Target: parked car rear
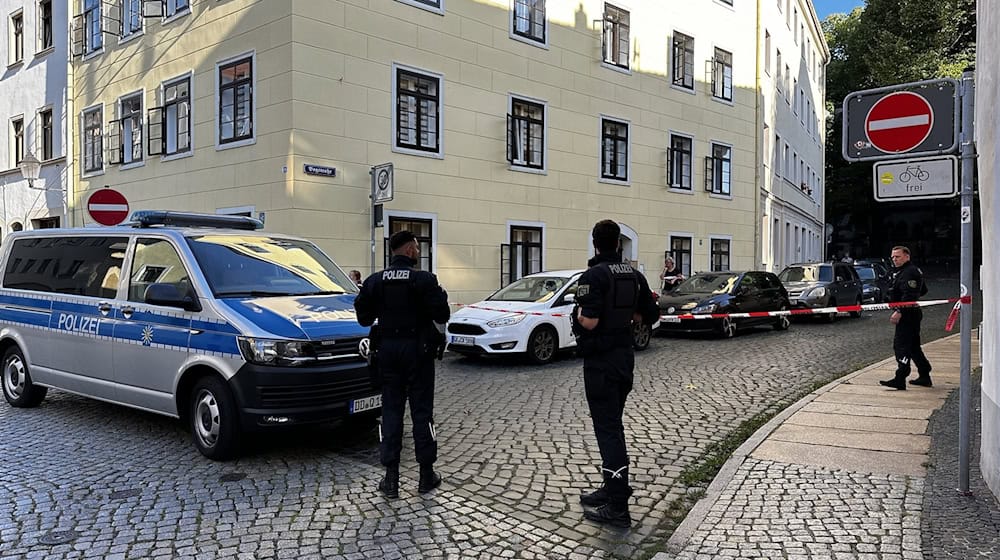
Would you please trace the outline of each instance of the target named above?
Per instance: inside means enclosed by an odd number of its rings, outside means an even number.
[[[862,301],[862,283],[852,265],[839,262],[810,262],[806,263],[795,263],[784,268],[778,276],[787,290],[791,304],[794,308],[811,309],[851,305],[860,305]],[[838,314],[834,312],[825,315],[826,320],[832,322]],[[861,317],[861,311],[849,313],[853,317]]]

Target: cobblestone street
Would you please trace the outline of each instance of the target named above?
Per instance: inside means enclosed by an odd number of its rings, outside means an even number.
[[[599,456],[586,410],[580,360],[569,356],[541,368],[513,360],[475,360],[448,355],[439,365],[436,410],[443,487],[423,497],[416,493],[417,468],[409,439],[404,442],[400,500],[387,501],[374,490],[381,473],[376,454],[377,432],[325,427],[261,436],[240,461],[216,464],[200,456],[177,421],[53,391],[39,409],[1,408],[0,558],[348,558],[477,557],[540,558],[645,557],[659,549],[672,530],[664,523],[670,504],[687,490],[677,479],[711,444],[775,402],[788,403],[816,385],[891,355],[892,330],[883,312],[852,319],[843,314],[833,325],[801,320],[784,333],[762,328],[727,340],[702,337],[655,337],[647,351],[637,354],[635,388],[626,407],[626,432],[632,458],[634,527],[628,532],[612,531],[582,520],[579,493],[599,484]],[[943,336],[948,306],[926,308],[923,335],[926,341]],[[920,488],[905,489],[891,479],[880,490],[906,499]],[[938,283],[929,297],[947,297],[958,290]],[[762,462],[741,476],[752,478],[769,466]],[[809,473],[784,473],[788,476],[814,476]]]

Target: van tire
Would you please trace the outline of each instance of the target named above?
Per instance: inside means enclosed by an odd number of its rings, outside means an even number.
[[[4,352],[3,361],[2,379],[0,383],[4,397],[11,406],[19,408],[32,408],[38,406],[43,400],[47,393],[47,388],[34,385],[32,381],[27,363],[20,349],[16,346],[12,346]]]
[[[232,393],[224,382],[217,376],[207,376],[196,381],[190,394],[189,420],[194,442],[199,451],[207,458],[218,461],[224,461],[238,456],[240,444],[239,414]]]

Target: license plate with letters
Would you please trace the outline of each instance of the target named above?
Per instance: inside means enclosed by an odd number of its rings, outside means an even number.
[[[475,337],[467,336],[461,336],[453,335],[451,338],[451,343],[459,345],[470,345],[470,346],[475,344]]]
[[[661,322],[668,323],[680,323],[681,321],[682,320],[678,317],[674,316],[669,316],[665,317],[661,317]]]
[[[379,408],[382,406],[382,395],[376,395],[368,397],[353,400],[350,404],[349,413],[353,414]]]

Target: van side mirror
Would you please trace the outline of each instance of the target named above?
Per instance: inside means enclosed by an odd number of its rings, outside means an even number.
[[[145,292],[144,299],[145,303],[164,306],[175,307],[190,311],[201,311],[201,304],[189,293],[183,293],[178,289],[176,285],[169,283],[153,283],[148,286]]]

